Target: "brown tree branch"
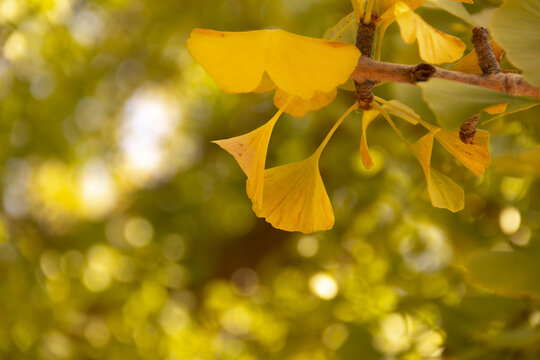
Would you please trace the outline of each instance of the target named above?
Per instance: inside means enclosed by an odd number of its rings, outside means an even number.
[[[376,27],[376,15],[372,14],[372,20],[369,24],[365,24],[363,20],[359,21],[356,39],[356,46],[360,51],[363,57],[370,58],[372,53],[374,38]],[[355,97],[361,109],[366,110],[370,110],[372,107],[373,96],[372,89],[375,82],[370,80],[365,80],[361,81],[355,81],[356,92]]]
[[[489,40],[489,35],[488,30],[482,27],[474,27],[473,30],[473,35],[471,40],[474,46],[477,56],[479,65],[485,75],[496,74],[500,72],[500,67],[498,63]]]
[[[526,82],[521,75],[509,73],[501,73],[489,75],[481,75],[458,72],[444,69],[429,64],[423,63],[415,65],[407,65],[377,61],[366,57],[360,57],[357,67],[350,77],[357,82],[368,80],[374,81],[397,82],[413,84],[422,81],[426,81],[432,78],[438,78],[477,86],[517,96],[530,96],[540,100],[540,89]]]
[[[477,56],[478,63],[484,75],[491,75],[500,73],[500,68],[490,43],[489,38],[489,33],[487,29],[480,27],[475,27],[473,30],[473,35],[471,40],[474,46]],[[474,142],[474,138],[479,117],[479,113],[475,115],[465,121],[460,128],[459,135],[462,142],[466,144],[471,144]]]

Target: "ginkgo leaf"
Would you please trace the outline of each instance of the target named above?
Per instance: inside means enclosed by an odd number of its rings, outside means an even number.
[[[500,103],[502,104],[498,104],[490,106],[482,110],[491,115],[495,115],[500,114],[505,112],[509,104],[510,103]]]
[[[297,231],[308,233],[332,228],[334,221],[333,210],[320,175],[318,162],[322,152],[331,137],[346,117],[358,107],[357,102],[347,109],[336,122],[315,152],[305,160],[264,170],[264,197],[261,203],[257,202],[253,194],[247,192],[253,203],[253,210],[257,216],[264,218],[276,228],[288,231]]]
[[[355,12],[351,12],[340,20],[337,24],[326,30],[323,36],[323,39],[341,41],[346,42],[351,44],[355,44],[358,27],[358,23]]]
[[[522,71],[526,81],[535,86],[540,87],[540,73],[538,65],[538,60],[540,57],[540,47],[538,46],[540,39],[540,5],[539,0],[505,0],[501,6],[493,11],[490,17],[490,32],[494,39],[505,49],[508,60],[514,65]]]
[[[504,103],[491,106],[483,109],[486,113],[481,113],[479,120],[481,124],[485,124],[489,122],[493,121],[508,115],[527,110],[533,107],[540,105],[540,103],[528,102],[510,102],[508,103]]]
[[[377,10],[379,14],[382,14],[377,21],[378,23],[383,22],[389,21],[391,22],[395,20],[394,8],[395,4],[400,1],[394,0],[377,0]],[[402,0],[410,9],[414,10],[421,6],[427,0]],[[449,0],[451,1],[472,4],[474,0]]]
[[[315,92],[315,96],[307,100],[297,97],[295,97],[285,109],[285,113],[297,117],[302,117],[309,111],[314,110],[318,110],[330,104],[335,98],[337,94],[337,89],[334,89],[328,93]],[[275,94],[274,99],[274,103],[277,108],[281,108],[291,96],[278,88]]]
[[[462,142],[459,136],[459,130],[448,130],[442,129],[436,133],[435,137],[440,144],[459,161],[476,175],[482,175],[487,167],[490,165],[490,153],[488,148],[489,140],[489,132],[487,131],[478,129],[475,134],[474,139],[474,143],[470,144],[466,144]]]
[[[433,79],[418,85],[422,88],[425,100],[436,115],[440,124],[449,129],[458,127],[467,119],[484,109],[490,106],[509,102],[508,109],[513,108],[513,112],[524,110],[533,106],[540,104],[538,99],[527,97],[517,97],[493,90],[483,88],[469,84],[447,81],[440,79]]]
[[[248,178],[246,185],[248,195],[252,198],[255,203],[260,204],[263,198],[263,186],[264,172],[268,146],[272,131],[279,117],[288,104],[286,103],[280,109],[267,123],[256,129],[246,134],[227,139],[212,141],[232,155]],[[291,103],[292,98],[287,102]]]
[[[399,0],[394,7],[394,14],[400,28],[402,38],[405,42],[410,44],[417,40],[421,58],[426,61],[432,63],[437,64],[456,61],[461,57],[466,47],[464,43],[458,38],[444,33],[428,25],[421,17],[414,13],[408,5]]]
[[[188,42],[189,52],[205,69],[214,79],[220,88],[229,93],[244,93],[259,90],[265,71],[276,87],[291,95],[298,96],[304,99],[311,99],[317,91],[327,93],[346,81],[356,66],[361,53],[354,45],[333,41],[311,38],[294,34],[281,30],[263,30],[244,32],[224,32],[205,29],[194,29]]]
[[[433,143],[434,138],[439,129],[434,130],[429,132],[421,138],[415,143],[408,145],[412,153],[413,153],[420,163],[429,183],[429,176],[431,159]]]
[[[478,63],[478,57],[475,49],[466,55],[450,68],[451,70],[473,74],[483,74],[483,73]],[[504,51],[494,40],[491,40],[490,43],[492,47],[495,56],[498,63],[499,62]]]
[[[360,147],[360,152],[363,164],[368,170],[373,166],[373,162],[370,154],[367,142],[366,132],[367,128],[372,121],[376,118],[379,113],[375,108],[371,110],[363,112],[362,121],[362,131]]]
[[[463,189],[447,176],[441,173],[435,169],[431,168],[430,179],[428,185],[428,190],[433,207],[444,208],[456,213],[464,208],[464,193]]]
[[[409,147],[420,163],[425,175],[428,187],[428,191],[432,205],[439,208],[444,208],[454,212],[461,211],[464,207],[464,193],[461,187],[445,175],[432,168],[430,164],[434,137],[440,130],[436,129],[431,131]]]
[[[264,93],[275,89],[275,85],[274,84],[266,72],[263,75],[261,80],[258,86],[253,91],[253,92],[258,93]]]
[[[253,210],[258,217],[264,218],[276,228],[288,231],[299,231],[303,233],[310,233],[321,230],[331,229],[334,223],[333,211],[320,174],[318,163],[319,157],[317,153],[305,160],[265,170],[264,175],[264,188],[265,194],[261,206],[253,205]]]
[[[380,22],[388,22],[386,21],[392,22],[396,19],[395,14],[395,7],[396,3],[401,2],[405,3],[411,10],[414,10],[423,4],[427,0],[405,0],[401,1],[391,0],[383,0],[378,2],[379,6],[378,7],[378,11],[382,14],[377,21]]]

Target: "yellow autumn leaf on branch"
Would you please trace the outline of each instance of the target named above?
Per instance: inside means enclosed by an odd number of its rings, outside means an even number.
[[[488,131],[477,129],[474,138],[474,143],[470,144],[466,144],[462,142],[459,136],[459,130],[455,130],[453,131],[441,129],[435,136],[438,142],[459,161],[476,175],[482,175],[487,167],[490,165],[490,153],[488,148],[489,140],[489,133]]]
[[[381,22],[391,21],[395,20],[394,7],[398,0],[377,0],[377,7],[378,13],[383,15],[380,15],[379,20]],[[402,2],[406,4],[411,10],[415,10],[423,4],[427,0],[402,0]],[[464,3],[473,4],[473,0],[451,0],[451,1]]]
[[[347,80],[357,64],[361,52],[353,45],[341,42],[318,39],[297,35],[281,30],[262,30],[243,32],[226,32],[203,29],[194,29],[188,42],[189,52],[205,69],[214,79],[221,89],[230,93],[242,93],[272,89],[267,80],[271,80],[275,87],[290,95],[297,96],[306,100],[315,96],[316,92],[329,93]],[[262,80],[266,72],[268,79]]]
[[[422,166],[423,171],[425,175],[428,187],[428,191],[433,207],[444,208],[454,212],[461,211],[464,207],[464,194],[463,189],[447,176],[432,168],[430,164],[434,137],[438,134],[439,129],[431,131],[409,147]]]
[[[444,33],[432,27],[424,21],[421,17],[414,13],[406,3],[399,1],[394,5],[394,14],[400,28],[402,38],[406,43],[411,44],[417,39],[421,58],[425,61],[435,64],[453,62],[459,59],[466,48],[465,44],[458,38]]]
[[[314,154],[304,160],[264,170],[264,196],[261,203],[254,198],[254,194],[248,193],[253,202],[253,210],[258,217],[264,218],[276,228],[288,231],[299,231],[303,233],[309,233],[332,228],[334,221],[333,211],[319,171],[319,160],[323,150],[333,134],[346,117],[358,107],[355,103],[338,119]]]
[[[246,134],[227,139],[212,141],[232,155],[248,178],[247,183],[247,192],[254,202],[258,204],[262,203],[263,193],[263,179],[268,146],[273,128],[278,119],[292,99],[291,97],[267,123],[256,129]]]
[[[372,121],[377,117],[379,113],[375,108],[371,110],[363,112],[362,121],[362,131],[360,149],[360,153],[363,164],[365,168],[369,169],[373,166],[373,162],[370,154],[367,142],[367,133],[366,135],[367,128]]]
[[[306,100],[299,97],[294,97],[293,99],[287,107],[285,111],[286,113],[295,117],[302,117],[309,111],[314,110],[318,110],[330,104],[336,97],[337,93],[337,89],[334,89],[328,93],[316,91],[314,96],[311,98]],[[279,89],[277,89],[274,96],[274,103],[277,108],[281,108],[290,97],[292,96]]]
[[[260,207],[254,202],[253,209],[257,216],[264,218],[276,228],[288,231],[300,231],[304,233],[310,233],[321,230],[331,229],[334,223],[334,217],[332,207],[321,178],[318,165],[319,157],[315,154],[302,161],[265,170],[264,175],[264,182],[265,196]]]

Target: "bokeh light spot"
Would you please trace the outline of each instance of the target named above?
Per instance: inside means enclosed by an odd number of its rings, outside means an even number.
[[[518,209],[512,206],[508,206],[501,211],[499,218],[499,222],[501,230],[507,235],[511,235],[515,233],[519,228],[521,224],[521,215]]]
[[[339,323],[333,324],[326,328],[323,333],[322,339],[325,345],[330,349],[335,351],[339,349],[345,342],[349,336],[349,332],[347,328],[344,324]]]
[[[310,288],[313,293],[322,299],[326,300],[330,300],[334,298],[337,294],[338,290],[338,286],[334,278],[328,274],[322,273],[318,273],[310,278],[309,283]]]
[[[299,254],[303,257],[307,258],[312,257],[317,253],[319,247],[317,238],[314,236],[303,236],[298,240],[297,245],[297,250]]]
[[[138,217],[134,217],[127,221],[125,225],[124,231],[124,235],[127,242],[134,247],[143,247],[147,245],[151,242],[153,235],[154,231],[152,226],[149,221],[143,218]]]

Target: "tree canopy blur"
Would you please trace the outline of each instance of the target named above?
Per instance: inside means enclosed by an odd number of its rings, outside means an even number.
[[[292,359],[540,359],[540,170],[540,108],[535,101],[430,80],[423,87],[389,82],[374,87],[376,97],[405,103],[429,130],[434,124],[459,126],[463,107],[509,103],[499,114],[482,113],[478,127],[489,132],[490,168],[472,172],[447,153],[442,140],[434,145],[430,164],[464,188],[464,209],[454,213],[431,205],[424,168],[382,117],[370,119],[369,150],[372,166],[366,170],[366,156],[358,149],[364,133],[362,111],[352,111],[317,159],[336,221],[331,230],[306,234],[277,230],[253,213],[244,173],[231,156],[210,141],[247,133],[267,122],[276,112],[272,94],[226,94],[189,53],[186,42],[194,28],[239,31],[276,28],[315,38],[345,30],[339,23],[353,11],[351,1],[311,0],[0,0],[0,92],[2,179],[2,210],[0,218],[0,359]],[[431,26],[462,40],[465,55],[473,49],[470,39],[473,25],[487,26],[503,51],[500,68],[521,72],[532,85],[539,86],[540,3],[536,0],[489,0],[466,4],[448,0],[427,0],[409,13],[413,1],[399,2],[408,17],[397,19]],[[340,90],[332,104],[298,118],[283,113],[269,142],[267,168],[297,162],[310,156],[342,113],[354,102],[354,93]],[[383,61],[410,65],[425,60],[417,45],[403,42],[401,25],[394,21],[387,29],[379,55]],[[403,121],[398,125],[405,138],[418,139],[426,130]],[[377,0],[373,9],[377,11],[396,2]],[[516,43],[511,36],[521,30],[529,35]],[[412,38],[421,46],[422,32]]]

